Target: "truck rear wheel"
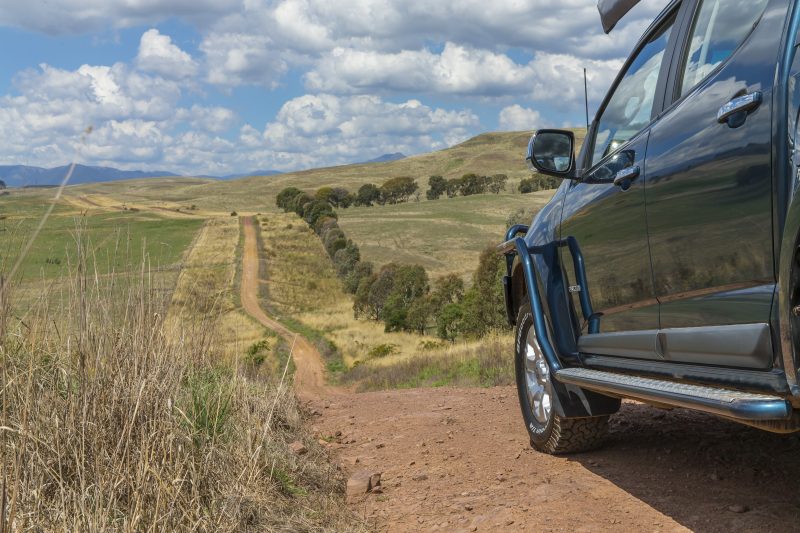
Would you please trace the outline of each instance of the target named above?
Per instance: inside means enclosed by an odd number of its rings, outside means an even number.
[[[565,418],[558,415],[553,406],[554,399],[553,379],[535,332],[530,305],[526,300],[518,311],[516,323],[515,348],[515,367],[516,381],[521,409],[532,447],[541,452],[551,454],[575,453],[594,449],[602,445],[607,433],[608,423],[608,416],[580,418]]]

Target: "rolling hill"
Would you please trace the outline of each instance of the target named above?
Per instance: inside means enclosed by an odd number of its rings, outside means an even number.
[[[515,190],[519,180],[531,175],[523,159],[531,131],[485,133],[446,149],[389,162],[357,164],[323,168],[266,176],[249,177],[227,181],[191,178],[168,178],[164,180],[137,180],[120,183],[105,183],[86,185],[70,188],[73,194],[104,194],[130,204],[152,205],[167,208],[176,208],[194,205],[206,211],[227,212],[266,212],[275,210],[274,197],[284,187],[293,186],[312,191],[324,185],[341,186],[353,191],[365,183],[380,184],[393,177],[408,176],[415,178],[423,191],[430,175],[440,175],[447,178],[458,177],[471,172],[488,175],[501,173],[509,176],[509,191]],[[578,143],[582,143],[585,131],[575,130]]]

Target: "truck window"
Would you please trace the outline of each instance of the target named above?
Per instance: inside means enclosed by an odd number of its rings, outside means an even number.
[[[727,59],[748,35],[760,18],[767,4],[767,0],[701,0],[692,25],[684,67],[682,72],[681,97],[703,80],[720,64]]]
[[[675,19],[673,14],[658,30],[653,33],[631,62],[624,76],[615,88],[598,122],[592,159],[592,166],[614,151],[640,131],[650,122],[656,89],[663,57]]]

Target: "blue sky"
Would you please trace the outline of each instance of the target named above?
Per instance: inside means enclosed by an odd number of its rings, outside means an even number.
[[[290,170],[359,161],[398,151],[409,155],[446,147],[481,132],[583,124],[582,67],[590,69],[590,109],[596,106],[638,37],[665,2],[644,0],[610,36],[602,34],[594,1],[453,0],[442,4],[412,0],[55,0],[45,3],[14,2],[0,9],[0,135],[7,141],[0,145],[0,164],[60,165],[72,161],[128,168],[161,169],[190,174],[227,174],[262,169]]]

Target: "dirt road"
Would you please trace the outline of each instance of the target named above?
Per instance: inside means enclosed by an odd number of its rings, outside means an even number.
[[[294,333],[280,323],[268,316],[261,307],[258,299],[259,291],[259,252],[257,242],[257,221],[252,217],[242,217],[244,240],[242,259],[241,299],[242,305],[246,312],[265,326],[283,337],[292,349],[293,358],[296,368],[294,377],[296,389],[299,397],[305,401],[335,395],[340,391],[326,385],[324,376],[325,368],[318,350],[307,339]]]
[[[347,471],[381,472],[383,492],[350,501],[351,508],[380,531],[707,531],[800,531],[800,437],[774,435],[684,410],[665,411],[634,403],[625,403],[620,413],[613,417],[608,445],[600,451],[564,457],[545,456],[530,449],[519,412],[515,390],[507,387],[487,389],[425,389],[354,394],[325,386],[323,364],[312,344],[299,338],[295,353],[297,392],[308,401],[313,424]],[[258,259],[254,225],[245,218],[245,244],[242,301],[247,311],[268,327],[291,339],[293,334],[267,316],[257,303]]]

